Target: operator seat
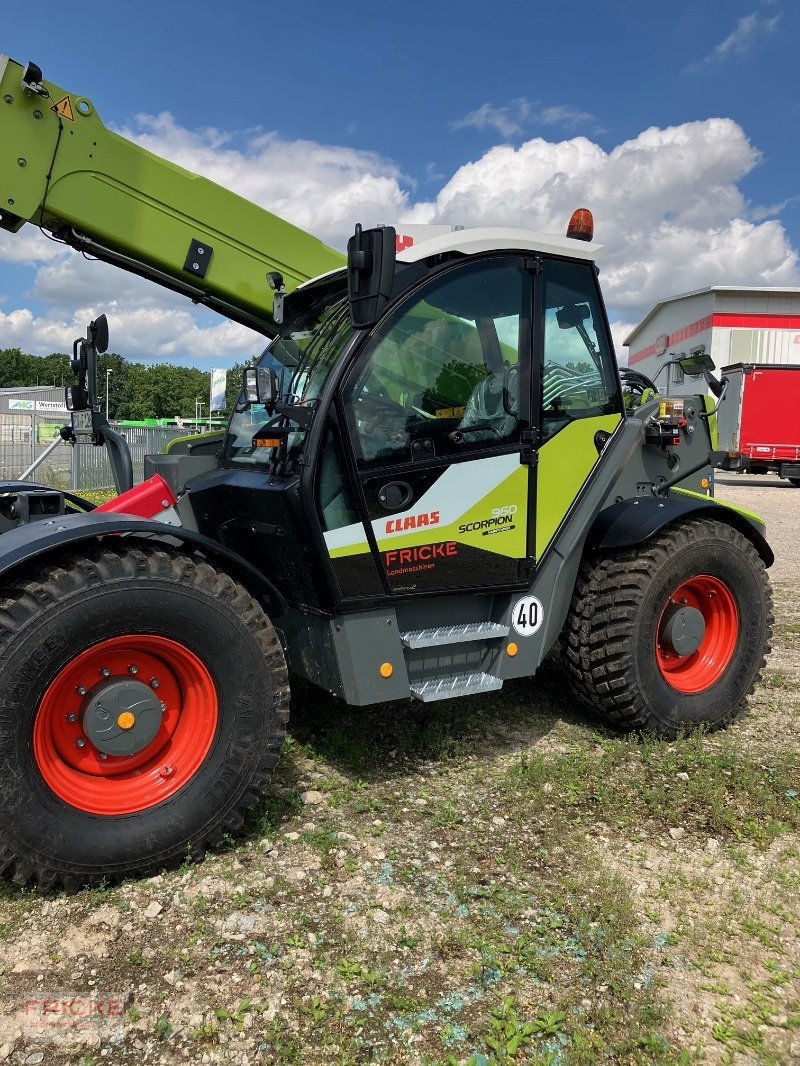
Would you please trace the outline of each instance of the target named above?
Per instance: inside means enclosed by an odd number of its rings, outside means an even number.
[[[513,366],[500,372],[488,374],[473,390],[458,428],[462,430],[477,426],[488,427],[485,429],[477,429],[469,433],[469,441],[488,440],[500,440],[512,436],[518,421],[518,368]],[[507,388],[507,396],[504,401],[504,392]]]

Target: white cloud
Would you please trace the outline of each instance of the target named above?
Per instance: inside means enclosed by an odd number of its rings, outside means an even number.
[[[695,71],[714,63],[723,61],[734,56],[745,56],[762,39],[775,31],[782,17],[781,11],[771,17],[767,17],[757,10],[739,19],[734,29],[721,41],[700,62],[690,65],[687,69]]]
[[[120,352],[132,360],[164,360],[172,362],[194,362],[241,360],[258,352],[265,342],[259,335],[237,324],[224,319],[217,319],[215,324],[203,324],[185,307],[180,311],[157,307],[126,306],[111,302],[82,304],[67,316],[52,312],[38,317],[26,308],[0,313],[0,335],[3,347],[18,347],[35,354],[70,351],[73,338],[85,335],[87,323],[103,310],[109,317],[111,337],[110,350]]]
[[[537,137],[517,147],[503,146],[492,148],[476,161],[460,168],[432,201],[415,205],[414,221],[474,225],[519,225],[561,234],[574,207],[591,207],[595,216],[597,240],[609,249],[601,262],[604,292],[609,305],[629,318],[641,316],[652,304],[670,294],[713,283],[796,284],[800,275],[797,255],[779,221],[754,223],[747,216],[747,204],[737,184],[761,158],[738,125],[729,119],[711,119],[663,129],[651,128],[608,152],[583,136],[555,143]]]
[[[513,100],[505,105],[495,106],[487,102],[460,118],[451,123],[451,129],[456,130],[469,128],[494,130],[506,139],[523,134],[524,130],[535,124],[554,126],[570,130],[594,121],[595,116],[588,112],[566,105],[543,106],[540,102],[521,97]]]
[[[485,129],[492,129],[506,139],[523,132],[522,122],[528,118],[528,101],[520,99],[503,106],[494,106],[488,103],[484,103],[477,108],[451,123],[451,129],[458,130],[466,128]]]
[[[64,247],[62,243],[48,237],[37,228],[32,225],[25,225],[21,230],[14,234],[4,230],[0,230],[0,260],[20,264],[30,264],[55,259],[63,253]]]
[[[430,200],[414,200],[396,165],[372,153],[308,142],[284,142],[275,133],[252,132],[243,139],[214,130],[188,131],[166,115],[139,119],[129,133],[152,150],[228,186],[341,247],[357,222],[419,222],[519,226],[561,234],[571,213],[579,205],[594,210],[597,239],[608,251],[600,261],[603,286],[612,317],[625,320],[614,333],[617,340],[657,301],[675,293],[710,284],[799,284],[798,257],[780,221],[750,208],[738,185],[760,161],[760,154],[735,121],[719,118],[648,130],[608,151],[584,135],[553,141],[538,136],[517,146],[498,145],[458,169]],[[104,309],[110,316],[113,347],[133,358],[208,359],[241,358],[258,350],[261,338],[136,277],[59,249],[30,228],[17,235],[0,235],[0,258],[14,253],[22,264],[34,260],[39,264],[30,295],[45,309],[39,316],[5,303],[0,318],[1,341],[39,352],[65,349],[90,316]]]

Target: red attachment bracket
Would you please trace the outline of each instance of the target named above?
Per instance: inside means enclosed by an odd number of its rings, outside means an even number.
[[[145,518],[152,518],[175,505],[177,501],[168,484],[160,475],[156,475],[112,500],[94,509],[100,512],[117,512]]]

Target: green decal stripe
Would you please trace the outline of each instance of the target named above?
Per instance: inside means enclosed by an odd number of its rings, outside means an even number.
[[[423,544],[445,541],[455,541],[512,558],[524,558],[526,542],[527,486],[528,476],[527,468],[522,465],[472,507],[453,522],[446,525],[426,527],[398,536],[377,538],[380,551],[389,551],[399,547],[411,547]],[[511,505],[518,507],[512,522],[494,527],[499,529],[508,528],[508,532],[486,535],[480,530],[460,533],[460,526],[491,519],[493,509],[506,507]]]
[[[718,417],[716,413],[711,414],[717,402],[716,398],[706,395],[702,397],[705,410],[708,416],[707,421],[712,450],[717,450],[719,447],[719,440]]]
[[[369,545],[365,539],[357,544],[337,548],[329,549],[329,558],[337,558],[350,557],[369,553]]]
[[[593,438],[598,430],[613,432],[621,421],[621,415],[615,414],[575,420],[540,447],[537,478],[536,532],[536,558],[540,559],[599,457]]]
[[[528,467],[521,466],[496,486],[485,496],[453,522],[445,525],[435,525],[409,531],[402,535],[378,537],[378,545],[381,552],[438,542],[453,541],[512,558],[525,558],[526,552]],[[492,510],[513,506],[517,508],[511,521],[489,527],[503,532],[485,533],[482,529],[460,532],[458,527],[492,519]],[[354,545],[331,549],[328,553],[332,559],[368,553],[368,544],[364,541]]]

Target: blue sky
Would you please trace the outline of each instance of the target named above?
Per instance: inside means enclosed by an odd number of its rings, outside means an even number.
[[[235,3],[229,11],[208,0],[156,4],[84,0],[79,4],[12,5],[3,17],[0,51],[22,61],[33,58],[52,80],[93,100],[105,122],[188,166],[202,170],[340,246],[353,224],[397,221],[500,222],[561,231],[572,206],[589,205],[597,218],[597,239],[608,246],[606,294],[619,337],[655,300],[705,283],[800,284],[796,250],[800,245],[800,77],[795,49],[800,38],[800,6],[787,0],[694,3],[536,2],[364,3]],[[33,240],[24,256],[11,237],[0,242],[0,348],[11,342],[36,351],[55,351],[62,327],[70,340],[75,310],[94,310],[99,299],[110,302],[116,348],[133,356],[221,366],[258,345],[256,338],[105,268],[95,272],[76,261],[49,258]]]

